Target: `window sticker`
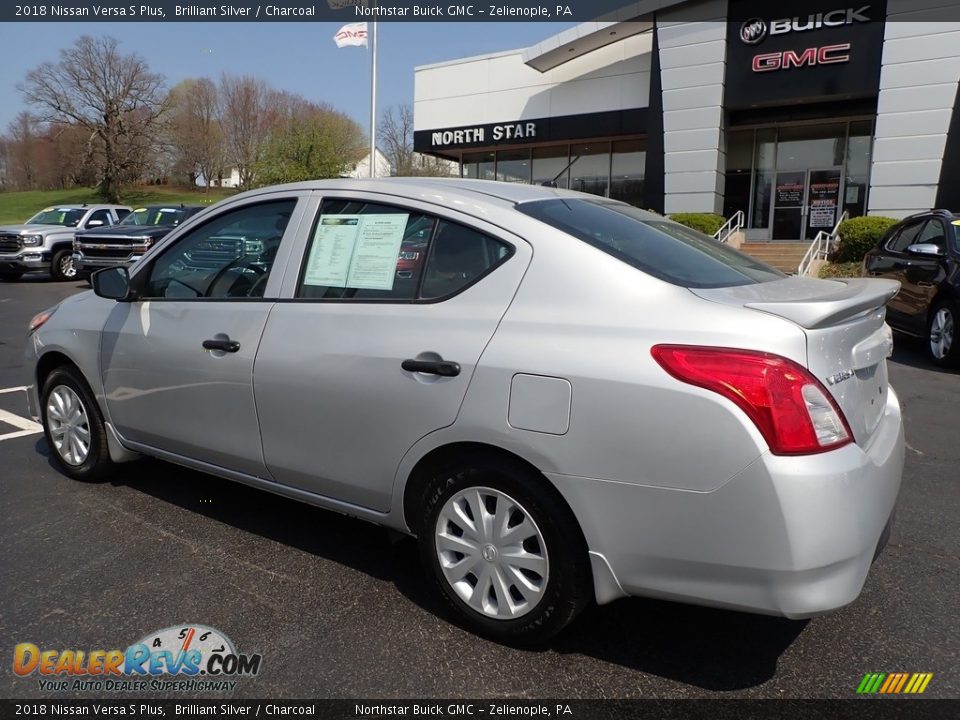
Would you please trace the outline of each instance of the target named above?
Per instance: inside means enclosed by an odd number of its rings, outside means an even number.
[[[957,220],[952,223],[952,224],[956,226],[960,226],[960,220]]]
[[[304,285],[380,290],[392,290],[396,274],[396,266],[409,214],[388,214],[346,215],[322,215],[315,231],[304,280]]]

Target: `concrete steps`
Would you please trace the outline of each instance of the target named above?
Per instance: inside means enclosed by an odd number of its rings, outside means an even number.
[[[739,249],[749,255],[788,274],[796,272],[799,265],[810,247],[810,242],[797,243],[793,242],[772,242],[747,242],[740,245]]]

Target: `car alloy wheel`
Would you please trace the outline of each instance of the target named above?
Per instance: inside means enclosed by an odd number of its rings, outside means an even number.
[[[470,487],[450,497],[440,511],[435,528],[435,545],[440,567],[448,585],[471,609],[489,618],[500,620],[517,619],[532,611],[542,599],[549,579],[549,560],[543,535],[532,517],[518,501],[501,491],[486,487]]]
[[[58,271],[61,276],[68,279],[75,277],[77,273],[72,256],[67,255],[59,259]]]
[[[74,366],[65,365],[55,369],[42,381],[43,389],[41,396],[41,418],[47,443],[51,450],[51,456],[63,473],[74,479],[87,482],[102,479],[114,468],[109,452],[106,428],[99,408],[90,389],[81,372]]]
[[[54,448],[62,460],[70,466],[77,467],[82,466],[89,456],[91,439],[90,422],[82,400],[73,389],[65,385],[58,385],[49,393],[46,410],[47,423]]]
[[[954,330],[954,316],[949,307],[943,306],[936,310],[931,321],[929,336],[930,352],[936,360],[944,361],[949,358],[953,346]]]

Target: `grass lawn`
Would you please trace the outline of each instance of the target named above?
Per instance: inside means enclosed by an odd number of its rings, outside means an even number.
[[[87,188],[75,188],[67,190],[13,192],[0,192],[0,225],[20,224],[42,209],[54,205],[61,204],[100,203],[94,190]],[[225,189],[211,189],[207,195],[200,187],[195,191],[186,188],[165,186],[144,186],[131,189],[124,193],[121,199],[122,205],[139,206],[150,204],[208,204],[235,194],[235,190]]]

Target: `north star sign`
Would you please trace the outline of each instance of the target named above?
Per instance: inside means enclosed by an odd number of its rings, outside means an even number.
[[[489,137],[490,141],[495,142],[506,140],[532,139],[537,137],[537,124],[533,122],[511,123],[495,125],[491,127],[479,127],[451,130],[432,131],[431,140],[433,146],[454,146],[459,145],[485,143]]]

